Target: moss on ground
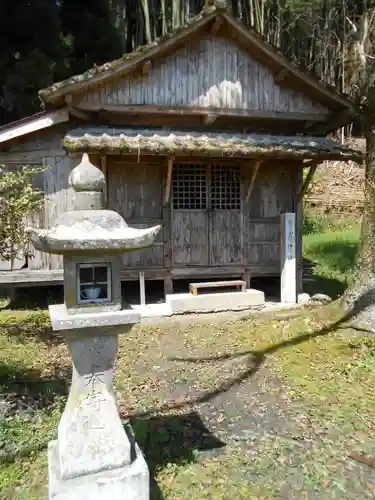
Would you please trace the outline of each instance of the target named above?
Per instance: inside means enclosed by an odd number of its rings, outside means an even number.
[[[375,341],[367,336],[350,337],[345,331],[331,331],[325,327],[337,318],[337,311],[331,307],[303,311],[293,316],[277,314],[223,322],[216,319],[190,322],[189,318],[169,319],[154,326],[139,326],[120,340],[116,380],[122,417],[131,421],[138,440],[144,451],[156,482],[153,486],[153,498],[180,499],[227,499],[234,495],[239,499],[272,498],[374,498],[375,478],[371,468],[350,458],[352,452],[369,457],[375,456],[374,424],[375,420],[374,379]],[[1,312],[0,353],[0,382],[2,397],[0,404],[0,497],[39,499],[46,495],[46,444],[55,434],[66,393],[70,362],[65,343],[51,334],[46,313],[13,312]]]

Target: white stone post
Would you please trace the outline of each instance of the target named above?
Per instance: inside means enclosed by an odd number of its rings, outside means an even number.
[[[295,221],[295,213],[285,213],[281,215],[281,243],[280,247],[281,253],[281,302],[293,304],[297,302],[296,277],[296,244]]]

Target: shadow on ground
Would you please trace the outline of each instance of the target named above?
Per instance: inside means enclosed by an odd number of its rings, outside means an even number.
[[[132,418],[131,423],[135,438],[144,453],[152,477],[156,474],[158,470],[165,468],[169,463],[180,465],[197,461],[196,452],[216,452],[226,445],[212,434],[205,425],[196,411],[191,413],[182,415],[170,415],[145,418]],[[152,478],[151,485],[151,498],[154,500],[162,499],[162,495],[156,482]]]
[[[304,291],[310,294],[325,292],[332,297],[337,298],[344,293],[347,287],[347,278],[355,267],[356,260],[359,247],[359,242],[342,240],[332,241],[323,241],[319,240],[309,246],[309,255],[310,259],[304,259],[304,267],[308,269],[307,275],[304,275],[309,279],[305,281],[304,287]]]
[[[47,309],[49,305],[61,303],[64,301],[63,296],[63,287],[59,285],[49,287],[47,286],[36,286],[24,288],[17,288],[13,289],[13,295],[9,302],[3,309],[6,310],[23,310],[34,311],[42,309]]]
[[[330,278],[324,277],[317,275],[313,275],[309,280],[304,282],[303,287],[303,291],[311,296],[318,293],[324,293],[328,295],[335,300],[343,295],[347,287],[347,284],[334,278]],[[314,268],[316,264],[310,261],[313,268]]]
[[[319,244],[319,250],[324,258],[324,262],[331,268],[343,273],[347,272],[350,269],[354,268],[359,246],[359,242],[345,241],[327,241]]]
[[[48,319],[44,316],[37,313],[28,316],[21,322],[12,322],[11,319],[4,323],[0,323],[0,327],[1,331],[10,337],[15,338],[21,343],[23,343],[30,339],[42,342],[46,344],[55,346],[65,342],[64,337],[58,333],[53,331]]]
[[[167,358],[170,362],[193,363],[208,363],[231,360],[242,358],[246,361],[247,368],[224,382],[224,383],[212,390],[204,392],[193,398],[187,398],[178,402],[173,401],[153,409],[149,411],[137,413],[129,416],[133,419],[149,417],[157,412],[169,411],[183,408],[207,402],[237,386],[255,375],[263,365],[268,355],[271,355],[281,349],[298,345],[314,338],[326,336],[335,331],[343,327],[365,307],[372,296],[371,291],[364,293],[354,302],[354,306],[342,315],[339,319],[324,327],[313,332],[303,333],[292,338],[281,341],[259,350],[251,350],[222,354],[217,356],[203,357],[179,357]]]
[[[19,369],[14,366],[2,362],[0,365],[0,416],[11,416],[19,412],[45,408],[51,405],[58,396],[66,396],[69,390],[69,384],[71,377],[71,370],[55,367],[53,372],[47,377],[42,375],[38,370],[23,370]]]

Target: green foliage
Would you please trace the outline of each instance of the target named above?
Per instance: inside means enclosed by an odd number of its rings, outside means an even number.
[[[106,0],[91,0],[89,3],[85,0],[61,0],[60,15],[63,34],[69,40],[70,50],[70,69],[71,73],[81,73],[92,67],[117,58],[121,56],[122,50],[122,44],[119,32],[112,22],[110,14],[110,3]]]
[[[41,206],[42,198],[40,190],[36,189],[32,186],[32,178],[43,170],[26,166],[20,169],[7,171],[0,165],[0,258],[10,262],[13,270],[14,260],[23,255],[28,255],[29,249],[28,238],[25,232],[25,227],[27,223],[27,218],[35,214]]]
[[[141,45],[148,43],[186,23],[190,18],[199,14],[203,7],[213,3],[207,0],[109,0],[2,0],[0,10],[0,45],[2,49],[0,56],[0,123],[7,123],[39,110],[37,91],[53,82],[87,70],[92,66],[120,57],[122,52],[131,52]],[[331,0],[227,0],[227,6],[239,20],[257,30],[270,42],[279,47],[286,56],[312,71],[319,77],[340,89],[343,85],[350,92],[353,86],[343,80],[351,77],[349,67],[343,72],[342,56],[348,41],[348,28],[346,17],[356,22],[365,5],[363,0],[342,2]]]
[[[345,291],[353,272],[359,245],[360,233],[359,227],[355,229],[330,231],[323,232],[319,234],[310,234],[303,237],[303,253],[304,257],[313,263],[313,268],[314,282],[306,284],[305,291],[309,293],[324,292],[335,298],[339,296]]]
[[[40,104],[37,94],[37,90],[50,84],[54,81],[68,76],[70,71],[66,72],[64,56],[65,46],[61,34],[61,27],[57,0],[2,0],[0,10],[0,45],[2,49],[0,55],[0,124],[15,120],[39,110]]]
[[[358,216],[346,214],[342,215],[333,213],[327,213],[321,210],[310,210],[309,208],[305,208],[303,224],[303,235],[320,234],[329,231],[345,231],[354,228],[358,226]]]

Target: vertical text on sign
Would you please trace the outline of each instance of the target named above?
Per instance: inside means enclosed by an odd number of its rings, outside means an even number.
[[[97,386],[104,384],[104,372],[98,371],[98,367],[94,364],[92,368],[92,373],[85,376],[86,383],[85,386],[90,386],[90,391],[85,401],[86,405],[91,409],[90,415],[86,419],[85,425],[87,429],[92,430],[99,430],[104,428],[104,426],[100,421],[99,417],[95,414],[99,413],[101,408],[101,403],[107,401],[103,394],[99,391],[97,391]]]
[[[87,406],[91,407],[92,411],[86,419],[85,425],[87,429],[92,430],[99,430],[104,429],[104,426],[97,414],[99,413],[101,408],[101,404],[107,400],[102,393],[98,392],[94,390],[89,393],[86,402]]]
[[[285,213],[281,215],[281,243],[280,247],[281,251],[281,296],[280,298],[282,303],[296,303],[297,298],[296,285],[296,245],[295,222],[295,213]]]

